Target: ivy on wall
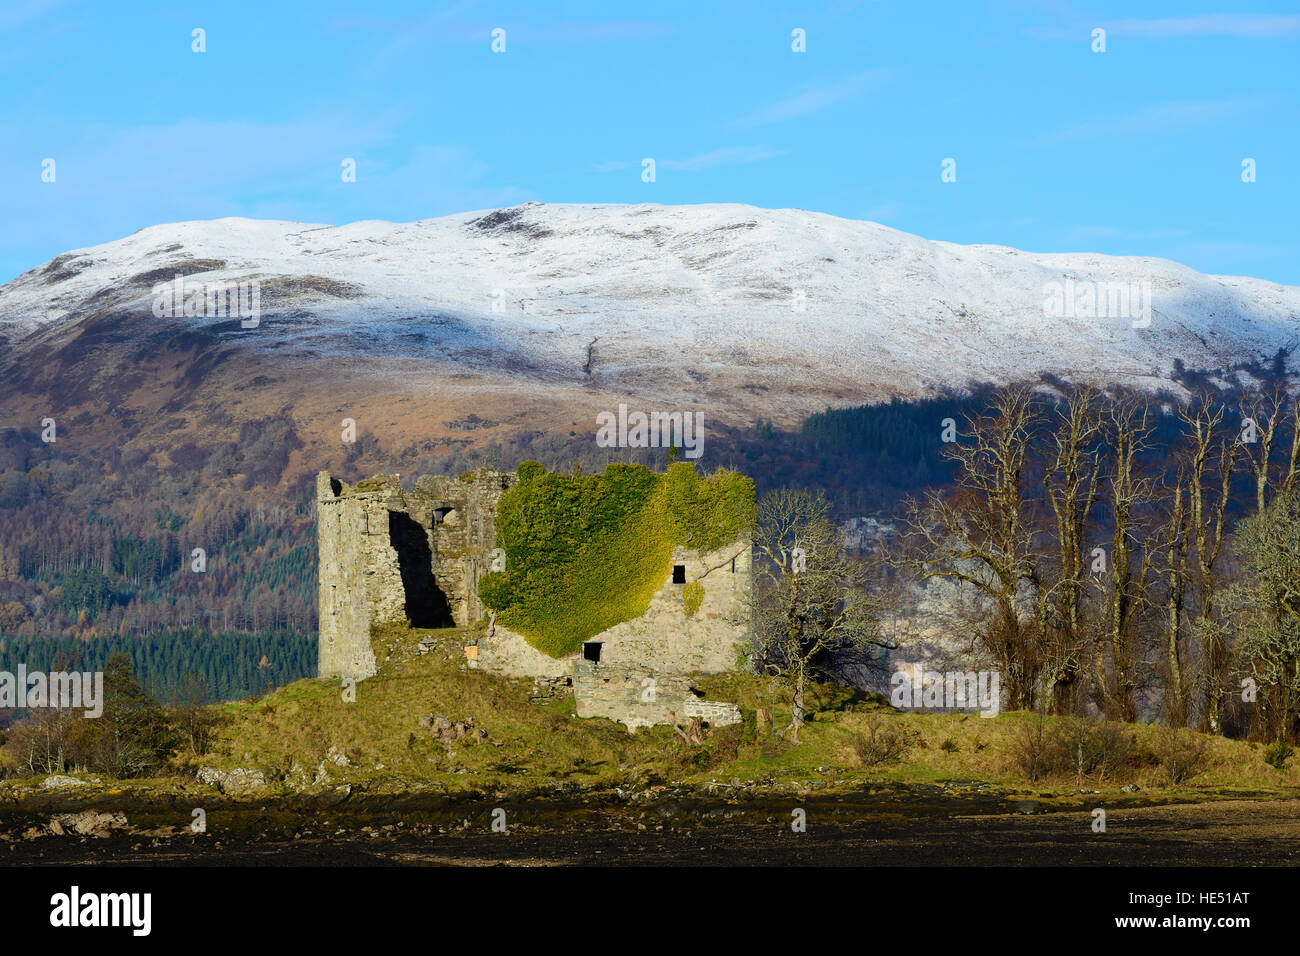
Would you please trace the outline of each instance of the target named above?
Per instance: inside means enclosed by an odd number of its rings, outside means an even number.
[[[674,546],[712,551],[750,531],[755,518],[754,481],[736,472],[721,470],[703,478],[689,462],[677,462],[660,475],[641,465],[611,464],[599,475],[565,475],[550,473],[536,461],[519,465],[519,483],[502,496],[496,521],[497,545],[505,551],[505,570],[484,576],[478,590],[485,605],[496,612],[498,623],[524,636],[534,647],[556,658],[579,650],[583,641],[619,623],[641,616],[670,572]]]

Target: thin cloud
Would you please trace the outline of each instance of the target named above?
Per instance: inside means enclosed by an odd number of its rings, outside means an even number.
[[[1084,140],[1151,134],[1209,122],[1232,114],[1238,110],[1239,104],[1233,101],[1162,103],[1129,115],[1097,119],[1062,129],[1028,140],[1026,146],[1049,146]]]
[[[28,25],[31,21],[40,19],[59,8],[66,5],[66,0],[27,0],[27,2],[8,5],[0,12],[0,31],[6,31]]]
[[[731,129],[746,129],[799,118],[816,113],[857,96],[869,88],[879,85],[890,73],[885,69],[873,69],[855,75],[836,83],[807,90],[759,109],[729,124]]]
[[[627,40],[638,41],[670,37],[677,31],[671,24],[647,20],[571,21],[534,25],[513,20],[471,20],[462,15],[479,5],[476,0],[468,0],[452,7],[420,16],[393,16],[365,13],[330,16],[326,21],[327,27],[334,32],[349,34],[360,32],[399,37],[396,43],[409,44],[414,38],[423,43],[489,43],[493,29],[500,27],[507,31],[507,41],[517,40],[524,43],[535,41],[556,44],[595,44]]]
[[[753,163],[787,154],[788,150],[774,150],[764,146],[745,146],[718,149],[691,158],[675,160],[667,159],[660,161],[658,165],[669,170],[689,172],[695,172],[719,166]]]
[[[1189,36],[1226,36],[1256,38],[1278,37],[1300,33],[1300,15],[1273,15],[1228,13],[1163,19],[1127,19],[1103,25],[1112,33],[1162,37]]]
[[[1023,32],[1027,35],[1042,39],[1088,38],[1094,28],[1103,27],[1110,36],[1160,38],[1195,37],[1228,37],[1258,39],[1282,38],[1300,33],[1300,15],[1235,14],[1229,13],[1170,18],[1149,19],[1131,18],[1116,20],[1101,18],[1086,22],[1071,14],[1071,22],[1048,26],[1027,27]]]

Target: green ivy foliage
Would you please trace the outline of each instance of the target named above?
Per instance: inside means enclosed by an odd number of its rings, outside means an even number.
[[[683,598],[684,612],[687,617],[693,617],[700,610],[705,593],[704,585],[698,580],[685,585],[683,589]]]
[[[619,623],[639,617],[669,575],[675,545],[711,551],[748,532],[754,523],[755,495],[752,479],[723,469],[706,478],[697,474],[692,463],[677,462],[660,475],[640,465],[610,464],[601,475],[565,475],[550,473],[536,461],[519,465],[519,484],[502,495],[496,520],[497,546],[505,550],[505,570],[484,576],[478,594],[503,626],[521,634],[536,648],[556,658],[574,652],[587,639]]]

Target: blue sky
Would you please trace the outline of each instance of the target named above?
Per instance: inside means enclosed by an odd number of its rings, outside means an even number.
[[[1300,285],[1300,7],[1261,3],[1234,12],[1231,5],[1036,2],[767,4],[687,3],[173,3],[3,0],[0,23],[0,282],[69,249],[105,242],[160,222],[234,216],[340,223],[366,219],[412,220],[520,202],[732,202],[807,209],[882,223],[930,238],[1049,252],[1085,251],[1173,258],[1205,272],[1251,275]],[[1240,165],[1247,156],[1257,162],[1257,182],[1243,184]],[[191,52],[193,28],[206,30],[207,53]],[[343,159],[357,160],[357,182],[341,181]],[[945,158],[956,159],[957,182],[940,182]],[[491,30],[505,29],[506,52],[491,52]],[[645,156],[657,161],[656,182],[641,181]],[[794,28],[806,30],[806,53],[790,49]],[[1106,29],[1106,53],[1091,51],[1097,27]],[[41,182],[45,158],[55,159],[55,183]]]

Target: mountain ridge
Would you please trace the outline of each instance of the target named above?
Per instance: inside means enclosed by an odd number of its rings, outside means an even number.
[[[0,390],[0,407],[21,415],[70,413],[90,423],[110,414],[169,419],[173,430],[286,412],[300,421],[300,434],[334,432],[341,413],[414,438],[472,414],[514,430],[579,425],[623,399],[659,407],[702,409],[716,421],[793,423],[822,407],[938,394],[978,383],[1055,377],[1171,389],[1176,359],[1190,368],[1225,369],[1272,359],[1300,341],[1300,288],[1247,277],[1207,276],[1168,260],[1075,253],[1028,253],[1005,246],[952,244],[827,214],[724,205],[529,204],[403,223],[369,220],[341,226],[232,218],[150,226],[120,240],[62,254],[0,287]],[[155,315],[155,292],[179,274],[187,289],[205,283],[258,283],[261,315],[255,328],[243,328],[237,316]],[[1129,312],[1148,295],[1147,326],[1140,316],[1055,315],[1046,304],[1052,287],[1134,290]]]

